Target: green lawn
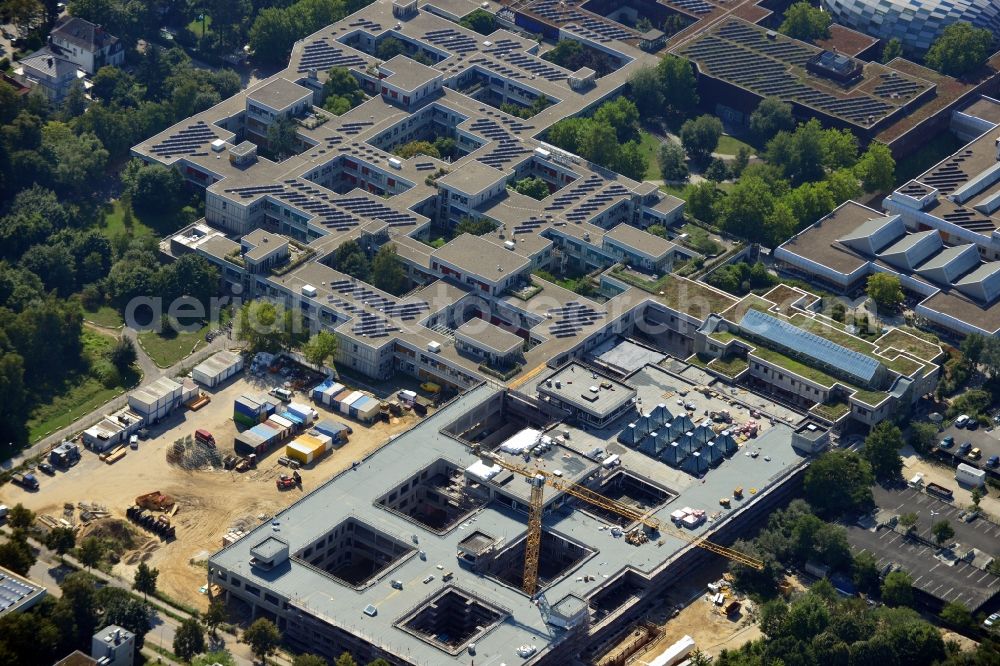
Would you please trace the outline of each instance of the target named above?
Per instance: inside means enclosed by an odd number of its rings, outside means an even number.
[[[120,385],[113,387],[106,387],[96,378],[85,372],[76,372],[69,375],[62,385],[47,395],[50,399],[46,402],[37,402],[27,423],[30,441],[34,442],[49,434],[67,426],[138,382],[139,374],[134,370],[122,378]],[[115,340],[112,336],[85,329],[82,334],[84,355],[92,359],[98,359],[102,353],[113,345]]]
[[[742,147],[750,150],[752,154],[755,150],[752,146],[736,138],[729,135],[721,135],[715,152],[722,154],[735,156]]]
[[[685,201],[685,192],[688,186],[684,185],[663,184],[659,186],[660,191],[670,194]]]
[[[97,310],[84,310],[84,319],[97,325],[109,328],[117,328],[123,326],[123,321],[121,315],[116,309],[106,305],[102,305]]]
[[[646,172],[644,177],[648,180],[661,180],[661,175],[658,163],[657,155],[661,141],[645,130],[640,130],[640,150],[646,159],[647,165]]]
[[[155,363],[162,368],[170,367],[187,356],[199,346],[205,344],[204,339],[205,334],[210,330],[207,324],[195,332],[183,333],[177,333],[169,337],[165,337],[154,331],[140,333],[138,337],[142,346]]]
[[[182,228],[187,221],[179,214],[155,215],[133,213],[133,219],[131,233],[136,236],[153,236],[157,238],[161,238]],[[106,211],[102,230],[105,235],[110,238],[119,234],[128,232],[124,220],[124,213],[120,200],[115,200],[111,209]]]
[[[196,19],[190,22],[187,27],[199,40],[203,35],[203,25],[202,21],[196,18]],[[204,26],[205,32],[211,32],[212,19],[210,15],[205,16]]]

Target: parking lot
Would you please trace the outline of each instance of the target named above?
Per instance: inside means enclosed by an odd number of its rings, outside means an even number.
[[[1000,456],[1000,430],[993,428],[988,429],[981,426],[975,430],[970,430],[952,425],[940,432],[937,438],[938,442],[948,436],[953,436],[955,444],[947,449],[940,449],[942,455],[951,459],[952,464],[956,465],[961,462],[990,471],[995,474],[1000,473],[1000,468],[987,466],[987,462],[991,456]],[[965,455],[959,455],[958,449],[965,442],[970,442],[972,448],[979,448],[982,452],[979,460],[974,460]]]
[[[848,542],[854,552],[867,551],[875,557],[880,568],[895,562],[912,577],[914,587],[943,602],[959,602],[974,613],[992,599],[1000,590],[1000,578],[962,561],[948,563],[935,556],[935,549],[913,539],[909,539],[889,528],[867,529],[850,524],[847,528]]]
[[[895,512],[900,515],[911,512],[918,515],[916,531],[920,537],[933,541],[931,526],[936,522],[947,520],[955,532],[954,542],[966,547],[973,547],[994,556],[1000,556],[1000,526],[981,517],[977,518],[970,523],[963,522],[959,517],[965,511],[965,507],[946,502],[914,488],[900,488],[888,489],[881,486],[874,486],[874,500],[880,508]]]
[[[354,430],[347,443],[301,471],[303,488],[280,492],[275,485],[277,474],[289,471],[276,462],[285,453],[283,444],[260,458],[258,468],[245,473],[209,468],[191,470],[167,463],[166,451],[177,440],[201,428],[213,432],[221,454],[231,453],[236,429],[232,419],[234,399],[245,393],[258,394],[285,379],[268,373],[252,377],[243,373],[219,387],[205,391],[213,398],[208,405],[195,412],[183,408],[149,430],[150,437],[112,466],[101,461],[96,454],[86,450],[80,463],[51,477],[40,473],[41,490],[32,494],[10,484],[0,487],[0,503],[11,505],[20,502],[37,513],[62,519],[65,503],[92,502],[105,506],[111,515],[110,520],[120,520],[138,495],[158,490],[174,498],[180,510],[170,520],[176,528],[176,539],[166,543],[141,530],[140,544],[115,567],[115,573],[129,580],[140,560],[160,569],[159,587],[174,598],[201,609],[208,603],[198,589],[207,581],[203,561],[222,546],[222,536],[232,528],[251,528],[284,508],[320,484],[380,448],[392,436],[412,427],[419,418],[408,412],[388,423],[382,422],[367,426],[316,405],[321,418],[345,422]],[[305,392],[296,395],[294,399],[309,402]]]

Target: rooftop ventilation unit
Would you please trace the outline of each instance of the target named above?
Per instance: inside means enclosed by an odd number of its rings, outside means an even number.
[[[306,296],[312,298],[317,295],[317,290],[314,286],[306,284],[301,287],[301,293]]]

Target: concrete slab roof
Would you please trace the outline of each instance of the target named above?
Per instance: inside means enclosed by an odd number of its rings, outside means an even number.
[[[508,275],[516,273],[527,267],[530,263],[529,259],[492,241],[469,234],[462,234],[432,253],[433,257],[452,265],[465,273],[477,275],[490,279],[498,280]]]
[[[248,93],[248,99],[261,103],[277,111],[282,111],[306,97],[312,97],[313,93],[311,90],[284,78],[279,77],[272,79],[261,86]]]
[[[506,610],[505,619],[477,640],[477,660],[489,663],[513,660],[516,646],[527,643],[539,646],[538,659],[564,638],[548,628],[534,603],[517,588],[455,565],[459,544],[477,531],[513,543],[524,536],[527,515],[492,503],[447,533],[437,536],[396,513],[378,508],[373,499],[442,457],[463,468],[479,459],[462,443],[441,431],[446,425],[494,397],[496,392],[484,385],[465,393],[361,462],[355,469],[342,472],[239,541],[210,557],[209,567],[221,568],[327,621],[415,663],[437,664],[465,662],[395,626],[440,586],[440,568],[455,572],[449,584]],[[347,587],[320,570],[294,559],[278,570],[263,571],[250,565],[250,549],[268,535],[287,541],[293,555],[347,520],[359,521],[407,545],[415,534],[424,557],[404,557],[383,573],[381,578],[359,589]],[[660,571],[691,545],[666,530],[655,544],[636,547],[612,536],[605,522],[582,510],[552,512],[543,519],[543,527],[594,551],[546,589],[546,595],[555,601],[572,594],[586,600],[608,580],[629,568],[650,575]],[[723,512],[689,534],[708,534],[766,495],[768,490],[805,461],[791,446],[792,429],[780,424],[768,429],[753,444],[768,457],[749,458],[738,453],[700,480],[678,473],[681,484],[675,499],[655,511],[656,518],[669,525],[669,512],[680,506],[712,508],[736,486],[755,487],[759,491],[731,512]],[[573,429],[570,440],[576,450],[596,442],[607,447],[617,431],[611,428],[596,434]],[[647,457],[645,465],[677,472]],[[388,579],[405,581],[403,590],[393,590]],[[378,610],[374,617],[361,612],[370,604]],[[642,380],[662,382],[661,374]],[[666,386],[661,382],[655,390],[662,393]],[[432,575],[430,583],[419,582]]]
[[[579,409],[598,415],[607,415],[634,399],[635,395],[634,389],[612,378],[599,375],[581,364],[572,362],[547,377],[538,386],[538,391],[545,395],[550,395]]]

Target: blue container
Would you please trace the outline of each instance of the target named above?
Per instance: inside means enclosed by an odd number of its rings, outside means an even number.
[[[248,416],[257,420],[261,412],[259,404],[243,397],[235,398],[234,405],[234,411]]]
[[[335,441],[343,441],[347,435],[347,426],[335,421],[325,420],[313,426],[313,429],[322,434],[329,436]]]

